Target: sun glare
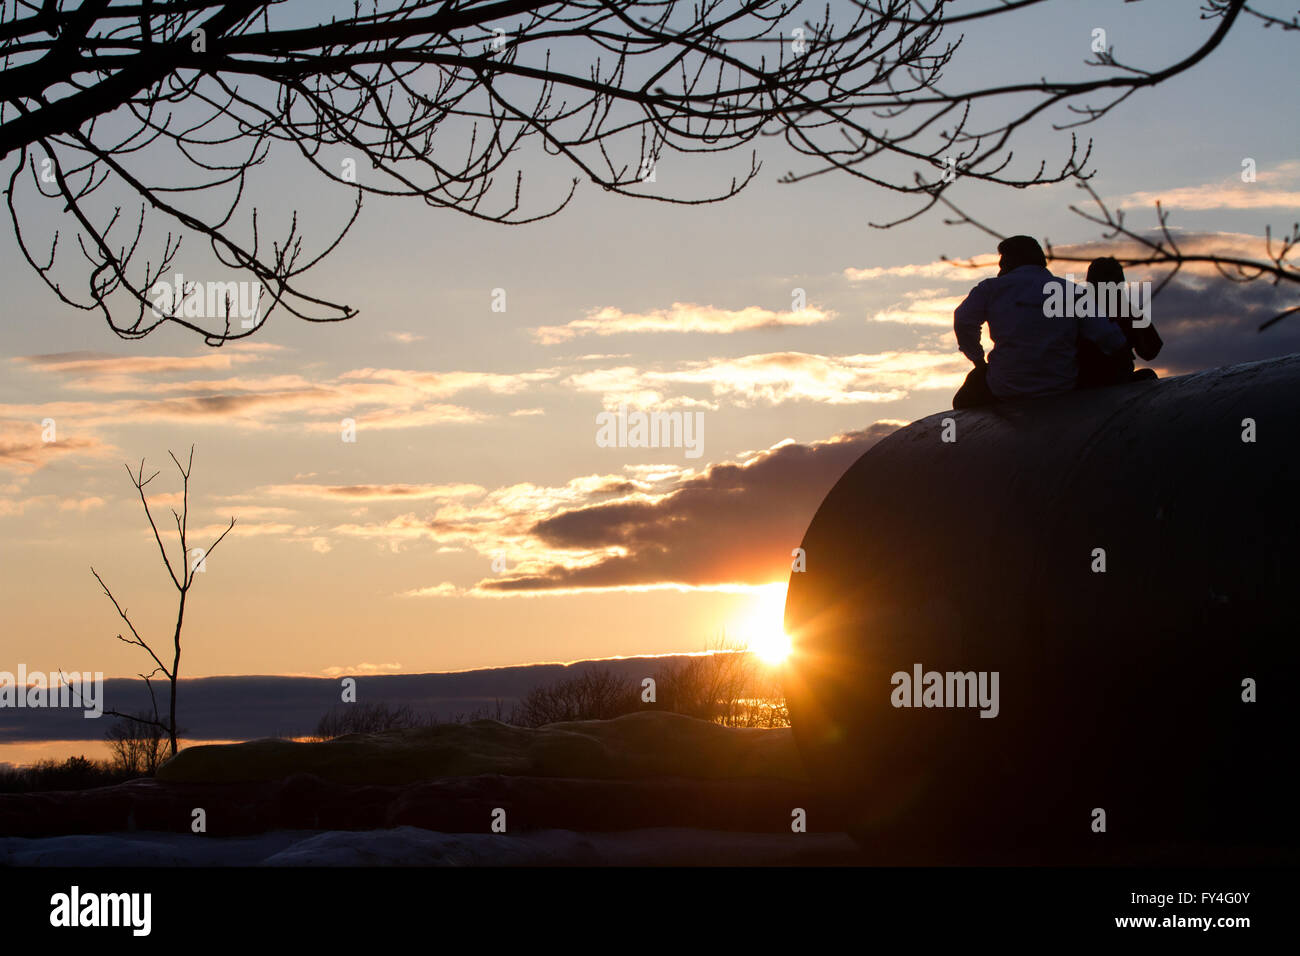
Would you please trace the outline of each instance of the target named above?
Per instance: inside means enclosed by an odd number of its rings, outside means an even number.
[[[770,665],[779,665],[785,661],[792,649],[790,638],[785,634],[783,625],[784,609],[787,586],[783,583],[774,583],[758,590],[747,613],[735,621],[731,630],[742,644],[764,662]]]

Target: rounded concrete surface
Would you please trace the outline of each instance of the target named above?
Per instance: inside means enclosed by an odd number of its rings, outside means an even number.
[[[1295,842],[1295,827],[1285,824],[1295,760],[1294,688],[1300,580],[1300,355],[1175,378],[974,410],[941,412],[897,431],[863,454],[828,494],[805,534],[806,571],[791,574],[785,624],[794,644],[787,690],[795,737],[810,773],[847,805],[863,841],[902,861],[1127,859],[1140,847],[1168,858],[1214,858],[1213,848]],[[1256,681],[1258,702],[1242,701],[1247,678]],[[1243,419],[1254,419],[1255,441],[1243,441]]]

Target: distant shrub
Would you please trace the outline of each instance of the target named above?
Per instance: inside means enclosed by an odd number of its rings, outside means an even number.
[[[608,669],[591,669],[533,689],[524,696],[512,716],[512,722],[522,726],[535,727],[550,723],[581,720],[610,719],[641,709],[639,686],[630,678],[617,675]]]
[[[731,727],[754,728],[789,727],[788,711],[780,683],[780,669],[767,666],[749,652],[716,642],[712,653],[665,662],[652,676],[656,685],[656,701],[641,702],[641,679],[616,673],[611,668],[584,668],[571,675],[530,689],[509,711],[500,699],[493,706],[439,720],[422,717],[406,705],[393,707],[380,703],[342,705],[327,713],[316,726],[315,739],[330,739],[352,733],[372,733],[440,724],[459,724],[485,718],[528,728],[552,723],[589,720],[605,720],[645,710],[669,711]]]
[[[613,718],[644,710],[669,711],[731,727],[764,728],[789,727],[789,718],[778,670],[765,665],[751,653],[733,648],[672,661],[653,674],[657,699],[652,703],[642,703],[640,681],[616,674],[608,669],[593,669],[534,688],[521,701],[508,722],[533,727],[556,722]]]
[[[431,721],[422,717],[408,705],[390,706],[382,702],[350,704],[336,707],[324,715],[318,722],[315,732],[316,739],[326,740],[354,733],[374,733],[427,726]]]
[[[773,728],[789,726],[789,717],[778,674],[748,651],[720,650],[712,653],[673,661],[654,674],[657,702],[648,706],[732,727]]]
[[[518,723],[517,706],[507,710],[503,701],[497,697],[493,705],[480,707],[468,712],[458,712],[442,721],[435,721],[434,723],[462,724],[480,720],[491,720],[503,723],[512,724]]]
[[[0,771],[0,792],[23,792],[84,790],[120,783],[132,776],[121,772],[105,761],[94,761],[82,755],[68,758],[61,762],[49,758],[28,766],[8,767]]]

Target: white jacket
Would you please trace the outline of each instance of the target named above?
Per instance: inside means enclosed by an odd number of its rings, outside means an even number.
[[[1061,300],[1075,290],[1042,266],[1026,265],[979,283],[954,312],[954,330],[960,351],[975,364],[985,359],[980,339],[981,326],[987,321],[994,348],[989,352],[987,383],[992,394],[1001,399],[1047,395],[1073,390],[1078,379],[1077,342],[1081,334],[1110,355],[1128,346],[1121,328],[1104,318],[1049,317],[1044,306],[1051,283],[1061,284]]]

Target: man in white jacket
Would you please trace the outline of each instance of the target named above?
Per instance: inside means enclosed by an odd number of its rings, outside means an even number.
[[[976,366],[952,400],[955,409],[1014,399],[1051,395],[1073,390],[1078,380],[1078,341],[1081,335],[1109,354],[1128,347],[1122,331],[1114,323],[1094,318],[1050,315],[1045,303],[1054,284],[1066,285],[1065,281],[1049,273],[1043,251],[1035,239],[1024,235],[1010,237],[999,242],[1000,263],[999,276],[980,282],[954,312],[954,329],[960,351]],[[981,327],[987,322],[993,346],[986,361],[981,340]],[[1056,302],[1075,290],[1062,288]]]

